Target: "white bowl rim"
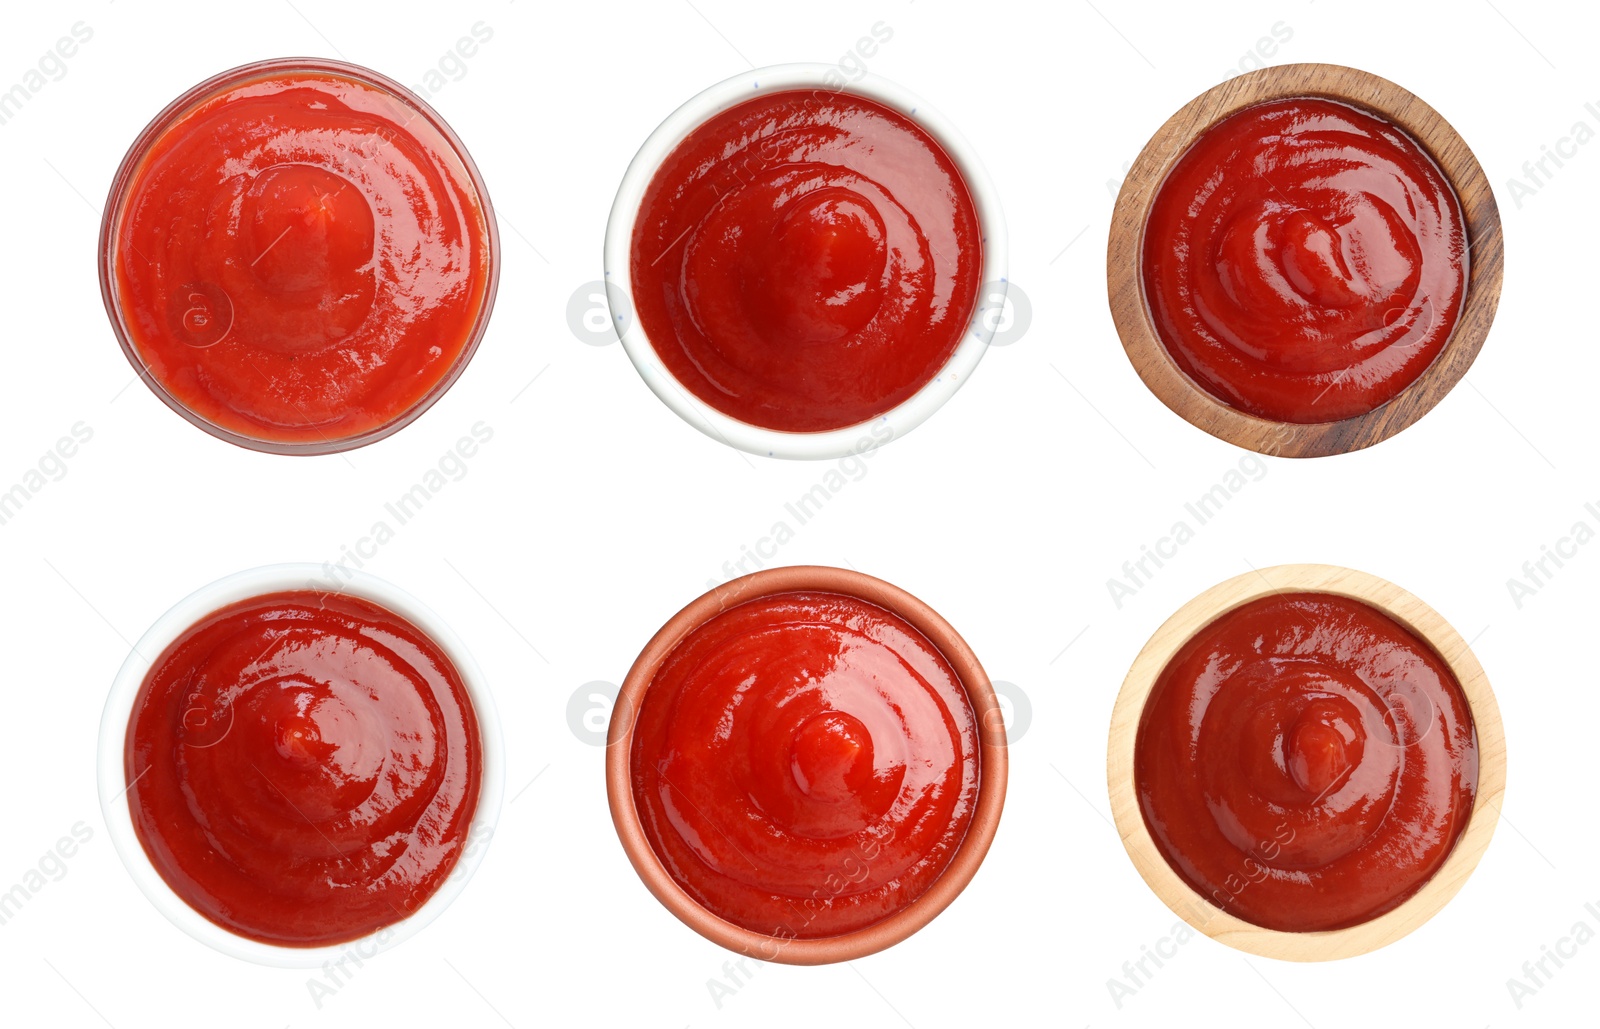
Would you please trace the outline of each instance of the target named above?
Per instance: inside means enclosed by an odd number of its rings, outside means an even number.
[[[632,363],[651,390],[675,413],[710,437],[752,454],[791,459],[827,459],[862,453],[908,433],[944,404],[970,376],[993,338],[995,328],[984,315],[991,295],[1003,296],[1006,284],[1006,228],[998,196],[975,150],[938,111],[898,84],[869,72],[840,85],[841,68],[826,63],[791,63],[754,69],[710,86],[678,107],[649,136],[631,162],[620,185],[607,223],[604,252],[605,280],[615,328]],[[691,131],[716,115],[752,97],[807,87],[853,95],[876,101],[910,119],[934,138],[961,173],[977,212],[983,250],[979,297],[972,321],[947,363],[911,397],[879,416],[851,426],[818,432],[789,432],[760,427],[728,415],[697,398],[668,371],[635,318],[631,299],[619,310],[614,297],[631,289],[630,249],[641,198],[660,164]]]
[[[365,572],[340,570],[344,580],[335,585],[323,578],[325,567],[309,563],[281,563],[240,571],[203,586],[175,604],[150,627],[132,649],[113,682],[100,723],[97,776],[100,803],[110,839],[134,882],[163,916],[191,936],[225,954],[262,965],[289,968],[317,968],[331,961],[366,959],[396,946],[431,924],[462,891],[486,853],[500,814],[504,785],[504,756],[499,718],[485,677],[460,638],[440,616],[401,588]],[[151,863],[135,831],[125,794],[124,751],[127,727],[136,698],[154,661],[180,635],[204,617],[228,605],[273,592],[308,589],[353,596],[372,601],[412,623],[440,647],[459,672],[478,722],[482,763],[478,801],[467,835],[468,842],[453,870],[432,896],[410,915],[371,934],[346,943],[313,947],[293,947],[247,939],[209,920],[174,892]]]

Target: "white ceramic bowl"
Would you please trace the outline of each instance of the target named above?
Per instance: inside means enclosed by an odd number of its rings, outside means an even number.
[[[994,307],[1003,303],[1006,261],[1005,226],[997,196],[974,150],[944,118],[908,90],[870,73],[839,87],[840,70],[832,64],[796,63],[756,69],[712,86],[681,105],[649,136],[625,172],[607,224],[604,255],[605,277],[614,323],[628,355],[646,383],[669,408],[707,435],[752,454],[795,459],[828,459],[868,450],[908,433],[948,400],[972,373],[994,336]],[[976,209],[984,250],[978,306],[968,330],[945,366],[914,395],[882,415],[853,426],[820,432],[800,433],[768,429],[736,419],[699,399],[670,374],[636,319],[626,292],[631,289],[630,247],[641,199],[662,161],[694,130],[713,116],[753,97],[796,89],[822,90],[860,96],[880,103],[913,121],[939,143],[963,177]]]
[[[154,661],[179,636],[204,617],[224,607],[260,595],[293,590],[326,589],[320,566],[307,563],[272,565],[235,573],[195,591],[172,607],[141,638],[115,678],[102,718],[98,748],[98,786],[101,806],[111,840],[134,882],[164,916],[191,936],[228,955],[268,966],[314,968],[350,955],[363,960],[399,944],[433,921],[460,893],[485,854],[500,812],[504,785],[503,748],[499,721],[485,678],[461,640],[440,617],[415,598],[383,580],[357,572],[337,591],[376,603],[412,623],[440,647],[459,672],[478,721],[482,764],[479,797],[462,856],[440,888],[409,917],[349,943],[316,947],[291,947],[257,941],[235,934],[201,915],[170,888],[150,861],[134,829],[126,794],[124,752],[127,729],[135,700]]]

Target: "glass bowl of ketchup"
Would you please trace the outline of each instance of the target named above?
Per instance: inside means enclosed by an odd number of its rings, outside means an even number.
[[[893,82],[863,72],[848,79],[836,65],[791,64],[758,69],[712,86],[680,106],[648,137],[623,177],[607,225],[603,267],[614,327],[636,369],[658,398],[690,424],[725,444],[759,455],[804,459],[835,458],[872,449],[910,431],[949,399],[973,372],[999,325],[1005,290],[1005,229],[997,196],[974,150],[936,110]]]
[[[652,637],[631,668],[612,711],[607,747],[607,787],[612,817],[625,851],[646,887],[674,915],[708,940],[759,960],[808,965],[850,960],[897,944],[933,921],[972,881],[992,841],[1003,807],[1008,764],[1003,713],[982,665],[956,631],[925,603],[880,579],[838,568],[797,566],[763,570],[712,589],[676,614]]]
[[[371,70],[338,61],[295,57],[259,62],[220,73],[174,99],[137,137],[115,175],[102,220],[99,263],[103,300],[117,338],[138,376],[169,408],[216,437],[249,449],[282,454],[320,454],[348,450],[387,437],[418,417],[445,393],[466,368],[488,324],[500,272],[497,228],[487,190],[466,148],[438,115],[405,87]]]
[[[102,715],[97,784],[109,835],[130,876],[156,909],[181,930],[225,954],[264,965],[301,968],[368,959],[418,933],[459,896],[484,856],[500,812],[504,760],[498,716],[483,674],[450,626],[414,597],[376,577],[356,571],[332,586],[319,565],[281,564],[240,572],[203,587],[173,606],[141,637],[117,675]]]
[[[1393,584],[1350,568],[1289,564],[1250,572],[1211,588],[1182,607],[1155,632],[1131,667],[1115,705],[1109,738],[1108,779],[1116,825],[1136,869],[1159,898],[1197,930],[1236,949],[1279,959],[1313,961],[1355,956],[1384,946],[1421,927],[1461,890],[1492,839],[1505,787],[1505,742],[1499,711],[1485,672],[1462,637],[1433,608]]]

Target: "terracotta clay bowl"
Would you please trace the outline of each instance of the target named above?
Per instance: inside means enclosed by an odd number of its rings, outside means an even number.
[[[616,701],[609,728],[606,775],[610,809],[622,846],[645,885],[675,916],[704,937],[728,949],[766,961],[800,965],[814,965],[856,959],[899,943],[932,921],[970,882],[988,851],[1000,819],[1007,781],[1007,751],[1002,709],[978,658],[954,629],[928,605],[898,587],[858,572],[831,567],[796,566],[767,569],[735,580],[707,592],[674,615],[645,646],[628,673]],[[971,823],[948,866],[922,896],[886,919],[851,933],[823,938],[787,938],[759,933],[727,921],[704,908],[674,880],[650,845],[635,805],[631,779],[635,719],[657,671],[683,638],[719,613],[754,599],[796,591],[836,593],[868,601],[906,620],[940,651],[957,674],[969,697],[978,729],[980,782]]]

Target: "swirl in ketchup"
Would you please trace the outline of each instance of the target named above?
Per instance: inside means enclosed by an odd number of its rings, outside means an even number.
[[[643,196],[630,242],[631,286],[640,325],[672,376],[704,403],[738,420],[769,429],[811,433],[857,425],[895,408],[936,377],[955,351],[975,313],[982,265],[982,238],[976,209],[961,174],[937,142],[912,119],[862,97],[840,92],[795,90],[769,94],[742,102],[696,127],[662,163]]]
[[[1443,349],[1460,315],[1468,274],[1468,252],[1462,212],[1454,190],[1428,154],[1400,128],[1376,115],[1327,99],[1292,98],[1249,106],[1206,130],[1173,167],[1155,195],[1144,231],[1141,263],[1145,298],[1160,340],[1182,371],[1219,400],[1242,411],[1280,422],[1307,423],[1335,421],[1369,412],[1393,399],[1421,375]]]
[[[662,663],[643,696],[631,756],[633,798],[648,842],[672,878],[701,905],[723,919],[752,931],[786,939],[828,938],[866,928],[908,907],[928,890],[949,864],[972,822],[980,775],[976,718],[965,688],[951,665],[930,641],[900,617],[866,600],[832,593],[790,592],[752,600],[723,612],[687,634]]]
[[[1222,615],[1195,635],[1165,666],[1145,703],[1136,741],[1134,774],[1144,821],[1169,865],[1194,890],[1234,916],[1269,929],[1294,932],[1337,930],[1367,921],[1398,907],[1438,871],[1470,819],[1478,781],[1478,739],[1464,693],[1449,668],[1425,642],[1384,613],[1361,601],[1326,593],[1295,593],[1257,599]]]
[[[282,946],[304,947],[348,943],[412,915],[443,884],[463,851],[480,790],[481,752],[478,724],[461,675],[438,645],[408,622],[364,598],[298,590],[255,597],[217,611],[185,631],[157,658],[142,687],[126,734],[125,769],[133,826],[153,866],[175,893],[206,918],[243,937]]]
[[[476,345],[494,290],[493,233],[488,200],[466,153],[444,123],[403,90],[362,69],[328,62],[272,62],[235,70],[202,85],[155,121],[126,157],[103,229],[105,296],[132,360],[176,408],[234,438],[286,448],[336,449],[375,439],[421,413],[458,375]]]

